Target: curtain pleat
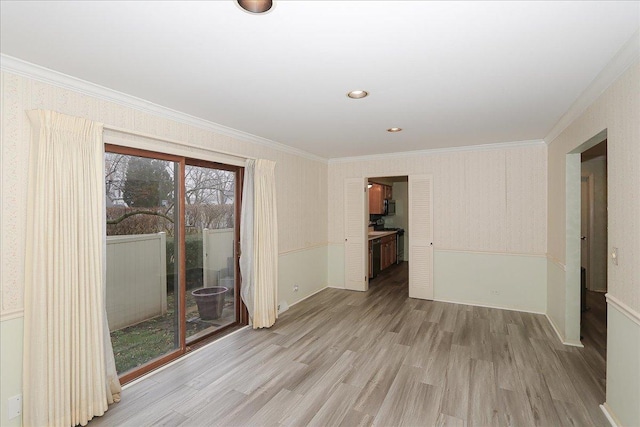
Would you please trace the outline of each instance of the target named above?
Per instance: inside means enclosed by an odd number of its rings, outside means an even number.
[[[103,237],[104,194],[102,124],[49,111],[39,111],[31,116],[34,123],[30,162],[25,283],[25,323],[23,394],[23,418],[25,426],[64,426],[85,425],[94,416],[104,414],[109,404],[119,400],[120,387],[115,370],[110,340],[104,340],[108,333],[104,297],[103,262]],[[110,357],[105,357],[106,352],[111,352]]]
[[[245,170],[245,186],[243,192],[243,207],[241,227],[241,233],[242,253],[240,261],[242,278],[242,292],[243,300],[247,306],[252,323],[254,329],[273,326],[277,318],[278,235],[275,181],[275,162],[262,159],[248,161]]]
[[[242,282],[241,283],[241,297],[247,309],[250,320],[254,315],[254,276],[253,272],[254,256],[254,179],[255,160],[250,159],[246,163],[244,173],[240,227],[240,243],[241,253],[239,263]]]

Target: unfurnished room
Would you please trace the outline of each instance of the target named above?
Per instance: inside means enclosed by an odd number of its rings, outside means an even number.
[[[174,1],[0,1],[0,426],[37,426],[640,426],[640,1],[326,1],[260,0]]]

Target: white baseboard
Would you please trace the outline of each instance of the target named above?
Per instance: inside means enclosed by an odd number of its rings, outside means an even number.
[[[311,297],[328,288],[330,287],[328,286],[324,286],[324,287],[299,300],[289,305],[288,308],[290,308],[295,305]]]
[[[545,314],[546,317],[556,334],[560,341],[563,345],[572,346],[582,348],[584,348],[584,346],[581,342],[567,341],[566,341],[564,337],[559,330],[557,326],[550,316],[547,314]]]
[[[618,427],[622,425],[617,421],[617,419],[606,402],[603,404],[599,405],[602,411],[612,427]]]

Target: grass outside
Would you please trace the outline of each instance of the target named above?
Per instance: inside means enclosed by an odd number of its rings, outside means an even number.
[[[176,305],[174,293],[169,293],[167,297],[167,311],[165,315],[159,316],[122,329],[111,332],[111,338],[115,359],[117,371],[120,375],[167,353],[177,348],[175,335],[177,330],[175,317]],[[186,330],[186,336],[190,337],[208,328],[218,328],[234,321],[235,315],[233,296],[227,295],[223,315],[219,319],[207,321],[199,319],[198,311],[195,299],[188,290],[186,301],[186,317],[187,321]]]

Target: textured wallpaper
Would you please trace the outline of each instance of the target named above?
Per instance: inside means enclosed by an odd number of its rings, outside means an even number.
[[[546,254],[546,155],[546,146],[541,144],[508,148],[418,155],[342,163],[332,161],[329,166],[329,238],[331,243],[339,244],[344,241],[343,220],[344,211],[342,207],[344,179],[353,177],[400,176],[411,174],[434,174],[434,249],[439,250],[454,250],[542,255]]]
[[[0,292],[0,315],[7,317],[21,314],[24,277],[25,226],[30,126],[24,110],[37,109],[52,109],[68,115],[84,117],[118,127],[186,142],[208,150],[219,150],[245,156],[270,159],[277,162],[276,171],[278,207],[279,249],[280,254],[327,244],[327,166],[325,162],[312,160],[266,146],[236,139],[80,93],[12,74],[1,72],[2,103],[0,156],[2,170],[0,187],[2,204],[0,222],[1,229]],[[157,151],[163,151],[163,143],[158,142]]]
[[[548,230],[549,255],[565,263],[565,167],[566,155],[603,130],[607,129],[608,167],[608,253],[613,246],[619,248],[619,264],[614,266],[609,256],[608,267],[608,284],[610,293],[636,311],[640,310],[640,64],[636,62],[620,77],[577,119],[549,144],[548,157],[549,179],[548,183],[549,205]]]

